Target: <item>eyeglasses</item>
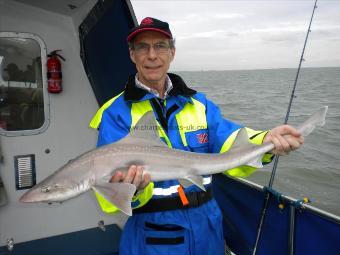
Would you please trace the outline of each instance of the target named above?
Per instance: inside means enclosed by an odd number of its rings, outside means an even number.
[[[144,55],[148,54],[150,50],[151,46],[153,48],[156,54],[163,54],[167,53],[170,48],[170,45],[160,42],[162,43],[157,43],[153,45],[150,45],[145,43],[141,43],[134,45],[133,49],[135,50],[137,54]]]

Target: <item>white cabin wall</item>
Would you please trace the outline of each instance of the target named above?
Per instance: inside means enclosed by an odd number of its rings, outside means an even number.
[[[79,7],[75,13],[75,14],[72,15],[73,25],[74,23],[74,28],[75,28],[77,32],[79,26],[86,17],[88,13],[93,7],[97,2],[97,0],[88,0],[85,4]]]
[[[73,18],[54,13],[12,1],[0,0],[0,31],[6,31],[27,32],[36,34],[45,42],[48,52],[57,49],[62,49],[61,55],[67,59],[62,63],[63,69],[63,92],[59,94],[50,94],[50,126],[41,134],[30,136],[8,137],[0,137],[4,161],[0,166],[0,172],[8,195],[9,203],[0,208],[0,246],[5,245],[7,238],[13,238],[15,243],[81,230],[97,226],[98,221],[103,219],[105,223],[117,223],[121,226],[125,219],[123,215],[111,216],[105,215],[100,211],[93,194],[89,192],[60,205],[33,205],[21,204],[17,201],[24,191],[16,191],[15,182],[13,156],[17,155],[36,154],[36,167],[37,183],[45,178],[69,160],[86,151],[95,147],[97,136],[97,131],[88,128],[88,124],[98,107],[94,94],[85,73],[79,54],[78,26],[84,16],[86,8]],[[44,153],[46,148],[52,151],[48,154]],[[90,0],[88,8],[96,1]]]

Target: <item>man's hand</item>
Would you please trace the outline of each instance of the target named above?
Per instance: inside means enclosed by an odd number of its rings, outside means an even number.
[[[112,177],[110,181],[111,182],[121,182],[134,184],[136,187],[136,191],[141,190],[145,188],[149,183],[151,178],[149,174],[144,174],[143,176],[143,172],[144,168],[141,166],[131,165],[127,172],[116,171],[114,175]]]
[[[298,149],[303,143],[304,142],[304,138],[302,136],[296,129],[289,125],[282,125],[274,128],[268,132],[264,139],[264,142],[272,142],[275,146],[271,153],[278,155],[287,155],[290,151]]]

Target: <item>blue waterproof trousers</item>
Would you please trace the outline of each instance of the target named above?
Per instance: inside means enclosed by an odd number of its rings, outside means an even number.
[[[128,219],[122,234],[120,245],[120,255],[224,255],[224,241],[222,225],[222,217],[221,212],[215,200],[214,199],[201,206],[196,208],[184,209],[152,213],[135,214]]]

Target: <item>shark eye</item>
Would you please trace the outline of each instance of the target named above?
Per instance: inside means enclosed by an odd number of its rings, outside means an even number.
[[[53,190],[58,188],[60,186],[57,184],[51,184],[53,185],[48,185],[41,187],[41,191],[45,193],[47,193]]]
[[[42,188],[41,186],[41,191],[45,193],[49,192],[51,190],[51,186],[43,186]]]

